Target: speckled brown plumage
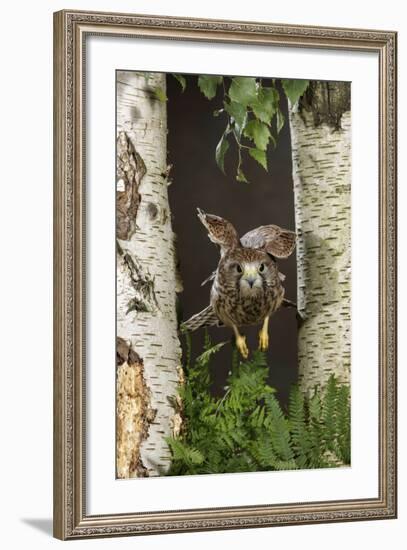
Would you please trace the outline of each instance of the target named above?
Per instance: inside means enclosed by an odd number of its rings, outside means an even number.
[[[276,263],[265,252],[252,249],[245,249],[240,247],[228,251],[220,260],[213,284],[211,289],[210,302],[217,316],[222,323],[229,326],[237,325],[238,327],[262,323],[266,316],[270,315],[280,307],[284,294],[284,290],[279,277]],[[244,276],[245,270],[253,266],[253,282],[246,282]],[[262,272],[258,271],[263,265]],[[239,265],[242,272],[238,271]]]
[[[198,217],[207,229],[210,240],[220,246],[221,257],[216,270],[205,282],[213,280],[210,296],[210,305],[201,312],[192,317],[182,325],[184,329],[191,331],[200,327],[220,323],[232,328],[235,334],[237,346],[243,357],[248,357],[248,351],[244,336],[239,333],[239,327],[263,323],[259,335],[259,347],[263,350],[268,348],[268,319],[282,304],[284,297],[284,288],[282,283],[286,277],[279,272],[275,257],[288,257],[295,248],[295,233],[273,225],[263,226],[251,231],[239,240],[238,234],[231,223],[217,216],[206,214],[198,208]]]
[[[206,213],[198,208],[198,217],[208,231],[209,239],[220,247],[221,254],[223,254],[226,250],[239,245],[239,238],[236,230],[230,222],[218,216]]]
[[[283,229],[276,225],[268,225],[264,226],[261,226],[245,234],[240,240],[243,247],[247,248],[251,248],[264,250],[268,253],[278,258],[287,258],[294,251],[296,240],[296,236],[294,232],[284,229]]]

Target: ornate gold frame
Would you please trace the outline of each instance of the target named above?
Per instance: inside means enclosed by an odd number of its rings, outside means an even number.
[[[75,11],[68,10],[54,13],[54,301],[54,535],[61,539],[255,527],[354,520],[396,518],[396,188],[396,32],[283,25]],[[84,214],[85,210],[83,147],[84,140],[83,107],[84,44],[86,36],[94,33],[121,36],[141,36],[168,39],[275,45],[369,51],[378,53],[379,61],[379,251],[379,483],[379,497],[371,499],[319,502],[315,503],[186,510],[166,512],[90,516],[86,514],[84,425],[85,411],[85,286],[84,282],[85,250]]]

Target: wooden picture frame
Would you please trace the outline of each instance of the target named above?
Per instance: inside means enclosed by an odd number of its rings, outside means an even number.
[[[270,24],[63,10],[54,14],[54,535],[61,539],[228,529],[329,522],[396,518],[396,507],[396,216],[396,32],[383,31]],[[138,513],[112,513],[104,515],[88,515],[86,507],[86,364],[86,286],[85,282],[86,242],[85,214],[86,210],[85,177],[84,75],[86,71],[84,52],[87,37],[92,35],[108,35],[112,37],[140,37],[167,40],[238,44],[279,46],[377,53],[379,65],[378,93],[379,97],[379,195],[378,199],[379,225],[379,281],[378,296],[373,298],[379,301],[379,370],[378,389],[379,401],[378,472],[378,494],[376,498],[298,503],[205,508]]]

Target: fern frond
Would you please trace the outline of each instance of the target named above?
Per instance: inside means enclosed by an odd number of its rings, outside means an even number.
[[[201,452],[198,450],[190,447],[178,439],[168,438],[167,442],[171,449],[175,461],[180,461],[184,463],[188,466],[200,465],[204,462],[204,458]]]
[[[204,351],[206,351],[211,348],[212,344],[210,336],[208,331],[207,328],[205,328],[204,333]]]
[[[239,364],[239,353],[236,347],[236,345],[233,345],[232,350],[231,368],[231,372],[235,371],[237,368]]]
[[[322,409],[323,437],[326,447],[330,452],[334,451],[334,446],[335,438],[337,433],[336,430],[337,386],[337,382],[333,374],[331,375],[326,386],[323,398]]]
[[[284,461],[282,460],[277,460],[274,465],[275,469],[278,470],[293,470],[298,469],[298,466],[295,460],[288,460]]]
[[[186,332],[184,333],[185,343],[185,349],[186,347],[184,366],[187,371],[188,371],[191,365],[192,349],[192,342],[190,333]]]
[[[209,347],[205,346],[205,351],[200,355],[196,358],[197,365],[204,366],[208,365],[211,358],[214,355],[228,342],[224,341],[212,346],[211,344]],[[210,344],[210,339],[209,342]]]
[[[294,454],[291,445],[291,441],[288,422],[284,415],[280,406],[275,396],[273,395],[268,395],[265,400],[266,406],[270,415],[270,428],[269,432],[271,436],[271,441],[277,455],[281,460],[288,461],[293,460]]]
[[[184,421],[182,436],[176,439],[170,438],[168,442],[173,458],[169,475],[278,470],[331,467],[350,463],[350,389],[331,376],[325,389],[315,388],[311,398],[295,386],[290,392],[287,413],[282,409],[276,397],[276,390],[268,384],[269,371],[265,354],[258,351],[253,354],[250,360],[240,361],[236,350],[232,350],[231,367],[224,395],[220,397],[212,396],[210,365],[212,358],[227,342],[213,344],[206,331],[203,352],[193,361],[190,336],[186,333],[185,384],[179,389],[183,405]]]
[[[251,442],[250,447],[250,451],[256,461],[261,469],[276,469],[275,466],[278,460],[274,450],[274,449],[269,432],[266,432],[261,434],[256,441]]]
[[[289,420],[289,426],[293,448],[296,458],[296,462],[300,468],[306,467],[308,457],[310,449],[310,442],[306,424],[305,413],[305,397],[296,385],[291,390],[289,398],[288,416]]]
[[[351,456],[351,434],[350,430],[351,426],[350,409],[350,390],[348,386],[343,385],[338,390],[337,404],[336,425],[337,440],[336,451],[339,458],[346,464],[350,464]]]
[[[308,459],[310,466],[314,468],[320,468],[325,466],[325,462],[323,456],[325,452],[325,448],[323,446],[323,426],[321,420],[321,415],[322,409],[319,389],[315,389],[312,397],[308,401],[308,412],[309,416],[308,421],[309,450]]]

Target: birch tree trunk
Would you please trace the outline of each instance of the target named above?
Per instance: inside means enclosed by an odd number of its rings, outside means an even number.
[[[311,82],[307,91],[295,107],[289,106],[289,117],[291,134],[296,226],[298,236],[297,253],[298,285],[298,309],[304,320],[299,329],[298,351],[299,361],[299,381],[302,389],[306,390],[318,384],[324,385],[333,372],[341,382],[349,383],[351,348],[350,338],[351,282],[351,133],[350,84],[342,82]]]
[[[179,433],[181,419],[177,405],[177,391],[182,380],[181,361],[181,350],[177,332],[176,304],[175,257],[167,190],[166,138],[167,134],[166,103],[156,97],[165,93],[165,75],[130,72],[119,72],[117,78],[117,335],[117,474],[119,478],[162,475],[168,470],[171,457],[165,438]]]

